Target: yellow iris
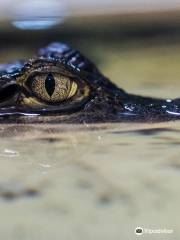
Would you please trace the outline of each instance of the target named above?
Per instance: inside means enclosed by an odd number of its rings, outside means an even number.
[[[53,73],[51,74],[41,74],[34,77],[31,86],[31,88],[34,94],[38,97],[44,101],[52,103],[61,102],[68,99],[72,97],[76,94],[77,88],[77,86],[76,82],[65,76],[61,75],[57,73]]]

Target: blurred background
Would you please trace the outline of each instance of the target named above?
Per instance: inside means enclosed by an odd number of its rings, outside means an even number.
[[[0,0],[0,62],[5,62],[20,58],[28,58],[34,54],[38,48],[43,46],[53,41],[58,41],[65,42],[80,50],[86,55],[93,60],[104,73],[106,75],[122,87],[126,88],[130,91],[139,93],[165,97],[165,96],[176,97],[178,94],[176,85],[180,76],[180,72],[178,71],[180,50],[179,44],[180,36],[180,2],[176,0],[98,0],[84,1],[82,0],[26,0]]]
[[[50,0],[0,0],[0,61],[5,62],[20,58],[28,58],[35,53],[36,49],[45,45],[53,41],[58,41],[65,42],[80,50],[95,62],[102,71],[110,78],[122,87],[132,91],[143,94],[149,93],[149,88],[151,95],[158,95],[167,96],[167,91],[170,92],[170,97],[174,97],[178,96],[176,84],[180,77],[179,66],[178,67],[180,48],[179,44],[180,36],[180,4],[178,0],[161,0],[157,1],[153,0],[107,0],[97,1],[93,0],[89,1],[77,0]],[[171,77],[171,84],[168,78]]]

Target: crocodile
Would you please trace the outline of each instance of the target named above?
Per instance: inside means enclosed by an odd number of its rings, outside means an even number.
[[[160,122],[180,119],[180,99],[162,99],[140,96],[128,93],[119,87],[104,76],[101,73],[95,65],[78,51],[63,43],[55,42],[44,48],[39,49],[36,55],[28,60],[19,60],[9,63],[0,65],[0,123],[73,123],[77,124],[84,123],[130,122]]]

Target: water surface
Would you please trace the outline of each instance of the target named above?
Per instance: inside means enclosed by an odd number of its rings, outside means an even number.
[[[0,126],[0,211],[1,215],[0,222],[1,229],[0,238],[8,240],[37,240],[41,239],[66,240],[97,240],[101,239],[106,240],[135,239],[134,229],[138,226],[153,229],[165,228],[174,230],[173,234],[155,235],[146,234],[145,239],[168,239],[178,240],[180,235],[179,224],[179,212],[180,192],[179,188],[180,176],[180,152],[179,148],[180,142],[180,122],[167,122],[169,123],[147,124],[126,123],[116,124],[90,125],[10,125],[4,124]],[[102,71],[119,85],[130,92],[159,97],[169,97],[174,98],[179,96],[179,85],[180,73],[179,69],[180,57],[180,46],[172,45],[136,42],[132,44],[103,44],[99,42],[95,44],[91,41],[77,44],[77,46],[87,53],[98,65]],[[12,58],[25,56],[31,53],[25,50],[11,49],[9,55],[2,51],[2,62]]]

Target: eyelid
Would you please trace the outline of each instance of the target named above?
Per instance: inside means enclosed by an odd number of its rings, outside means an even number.
[[[67,110],[68,111],[75,111],[86,104],[92,97],[91,85],[87,79],[86,80],[87,75],[82,72],[77,73],[76,68],[74,71],[68,69],[72,67],[64,66],[60,63],[56,64],[53,62],[50,63],[46,61],[44,66],[41,61],[25,67],[21,75],[17,79],[17,84],[22,87],[22,95],[20,105],[23,106],[27,106],[37,111],[43,108],[43,113],[50,111],[63,111]],[[45,74],[49,74],[47,73],[60,74],[70,78],[71,80],[77,84],[77,92],[73,97],[73,92],[70,92],[70,98],[62,102],[56,103],[49,103],[45,101],[39,99],[31,90],[30,85],[32,78],[38,75]]]
[[[18,84],[22,86],[23,86],[24,80],[25,77],[26,79],[32,74],[36,74],[44,72],[45,73],[51,72],[51,71],[59,73],[66,76],[79,79],[83,79],[87,84],[91,85],[91,79],[95,78],[94,77],[94,75],[81,69],[76,69],[72,66],[68,64],[63,62],[64,61],[61,62],[54,60],[41,57],[42,58],[38,58],[30,60],[29,62],[25,64],[23,69],[22,70],[22,74],[16,79]]]
[[[47,73],[51,72],[58,73],[64,75],[68,77],[76,77],[76,73],[75,75],[69,68],[68,70],[66,65],[65,67],[62,63],[57,63],[54,61],[47,61],[47,59],[37,59],[35,60],[28,62],[30,63],[25,64],[24,68],[22,70],[22,74],[16,78],[16,82],[21,86],[24,86],[24,84],[29,77],[38,74]]]

